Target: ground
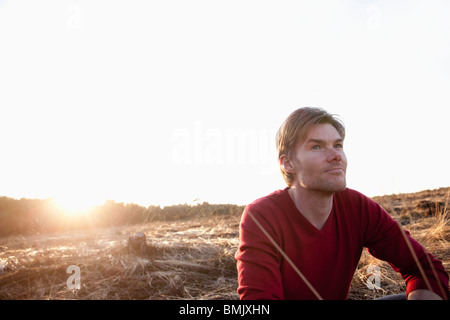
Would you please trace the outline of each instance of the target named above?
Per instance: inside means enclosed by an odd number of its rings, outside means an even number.
[[[237,277],[234,257],[239,241],[239,227],[240,215],[231,215],[227,217],[204,217],[189,221],[154,222],[149,224],[84,230],[73,232],[8,237],[0,238],[0,299],[202,299],[216,299],[231,300],[240,298],[236,293]],[[448,205],[450,188],[429,190],[418,193],[387,196],[374,198],[379,203],[413,235],[425,248],[442,261],[446,270],[450,270],[450,256],[448,243],[450,236]],[[377,260],[364,251],[352,282],[349,298],[364,300],[404,291],[404,280],[391,269],[387,263]],[[127,247],[128,237],[141,232],[147,236],[147,247],[143,251],[135,252]],[[379,289],[369,285],[373,282],[374,266],[378,268],[380,277]]]

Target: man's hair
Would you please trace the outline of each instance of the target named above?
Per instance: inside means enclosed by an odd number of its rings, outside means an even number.
[[[343,140],[345,137],[345,128],[343,122],[335,115],[331,114],[320,108],[305,107],[296,110],[289,115],[278,131],[276,137],[276,145],[278,153],[278,159],[280,160],[283,154],[287,155],[290,160],[292,160],[293,152],[298,143],[304,142],[310,129],[315,125],[320,124],[330,124],[337,130]],[[280,164],[280,169],[284,179],[289,187],[293,186],[294,179],[294,175],[284,170],[284,169]]]

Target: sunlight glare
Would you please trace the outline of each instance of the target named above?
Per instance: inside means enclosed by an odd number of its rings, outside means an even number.
[[[97,206],[102,204],[98,202],[88,198],[77,197],[71,196],[60,196],[60,197],[53,199],[56,207],[62,210],[66,214],[72,216],[80,215],[88,213],[92,209]]]

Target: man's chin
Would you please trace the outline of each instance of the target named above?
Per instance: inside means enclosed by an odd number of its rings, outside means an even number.
[[[324,193],[329,194],[334,194],[334,193],[342,191],[346,189],[346,180],[344,176],[342,179],[331,181],[330,180],[324,181],[323,180],[317,183],[313,183],[309,184],[310,183],[301,182],[300,185],[305,189],[312,191]]]
[[[326,186],[324,186],[323,191],[328,193],[335,194],[333,193],[339,192],[345,190],[347,186],[346,185],[346,181],[344,180],[343,182],[339,183],[330,184]]]

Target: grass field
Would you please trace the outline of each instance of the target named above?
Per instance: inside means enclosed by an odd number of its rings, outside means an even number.
[[[156,222],[140,225],[85,230],[36,235],[0,237],[0,299],[196,299],[237,299],[237,275],[234,257],[239,241],[239,227],[240,215],[231,215],[227,217],[203,217],[188,221]],[[374,198],[396,219],[402,223],[421,244],[442,261],[446,270],[450,269],[449,241],[450,237],[448,206],[450,188],[388,196]],[[404,291],[403,279],[392,270],[388,264],[372,257],[364,251],[352,282],[349,299],[371,299],[385,295]],[[142,231],[147,237],[147,249],[141,253],[130,252],[126,245],[128,237]],[[366,282],[371,275],[373,265],[379,267],[381,278],[380,289],[369,289]],[[72,273],[67,273],[69,266],[79,266],[79,288],[73,288],[77,282],[67,282]]]

